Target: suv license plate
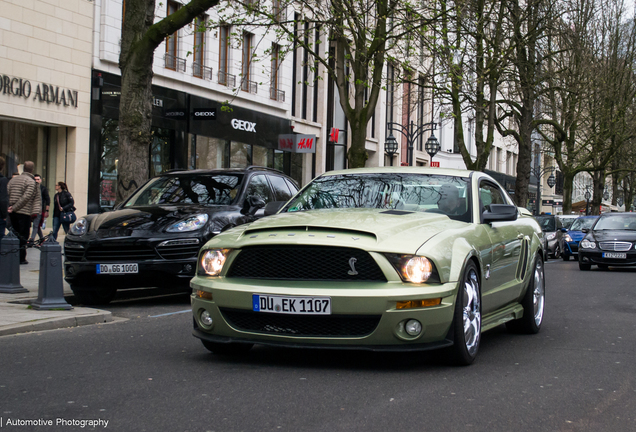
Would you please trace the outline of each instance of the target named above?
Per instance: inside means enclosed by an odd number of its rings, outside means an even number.
[[[627,258],[627,254],[625,253],[618,253],[606,252],[604,253],[603,254],[603,258],[626,259]]]
[[[331,299],[327,297],[276,296],[253,294],[253,300],[252,304],[254,312],[263,312],[287,314],[308,315],[331,315]]]
[[[138,273],[138,264],[134,263],[135,264],[96,264],[96,274],[134,274]]]

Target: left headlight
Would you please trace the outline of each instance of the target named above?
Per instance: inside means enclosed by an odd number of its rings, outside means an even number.
[[[82,217],[77,220],[72,225],[70,229],[71,234],[75,235],[80,236],[86,233],[88,225],[88,222],[86,218]]]
[[[564,237],[564,241],[567,242],[571,242],[573,241],[570,235],[569,234],[565,234]]]
[[[399,273],[401,278],[406,282],[416,283],[420,283],[437,281],[437,277],[433,263],[427,258],[422,256],[410,255],[386,254],[387,257]]]
[[[213,249],[209,250],[206,250],[201,254],[199,262],[199,274],[213,276],[219,276],[222,270],[230,250],[228,249]]]
[[[194,231],[200,229],[205,226],[209,218],[207,214],[199,214],[184,220],[176,223],[167,228],[166,232],[185,232]]]

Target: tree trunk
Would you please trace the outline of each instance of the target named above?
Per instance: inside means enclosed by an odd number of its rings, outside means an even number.
[[[563,178],[563,214],[570,214],[572,210],[572,203],[573,181],[574,175],[569,172],[563,172],[562,170]]]
[[[354,118],[350,119],[351,137],[351,145],[348,151],[347,155],[349,166],[349,168],[364,168],[368,157],[368,153],[365,146],[366,140],[366,131],[367,123],[366,119],[361,119],[359,115]]]
[[[592,174],[593,182],[593,186],[592,209],[592,215],[600,215],[600,211],[605,185],[605,171],[597,171]]]

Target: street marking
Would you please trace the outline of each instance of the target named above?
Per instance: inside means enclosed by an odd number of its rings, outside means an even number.
[[[188,309],[186,310],[175,312],[169,313],[157,315],[155,316],[150,316],[151,318],[158,317],[168,316],[171,315],[185,313],[193,311],[190,309]]]

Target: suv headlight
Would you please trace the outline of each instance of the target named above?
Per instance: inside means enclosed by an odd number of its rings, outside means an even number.
[[[581,248],[588,249],[592,249],[596,248],[596,243],[589,240],[586,238],[587,239],[583,239],[580,244]]]
[[[398,272],[403,281],[414,283],[435,282],[439,282],[439,277],[438,277],[433,263],[427,258],[422,256],[393,254],[387,254],[385,255]]]
[[[556,237],[556,233],[551,233],[547,235],[547,240],[552,240]]]
[[[199,214],[184,220],[176,223],[167,228],[165,232],[185,232],[194,231],[200,229],[205,226],[208,220],[208,214]]]
[[[78,236],[80,236],[86,233],[88,226],[88,222],[86,218],[82,217],[77,220],[72,225],[70,229],[71,234]]]
[[[231,249],[213,249],[209,250],[206,250],[201,254],[199,262],[199,274],[211,276],[219,276],[222,270],[230,250]]]

